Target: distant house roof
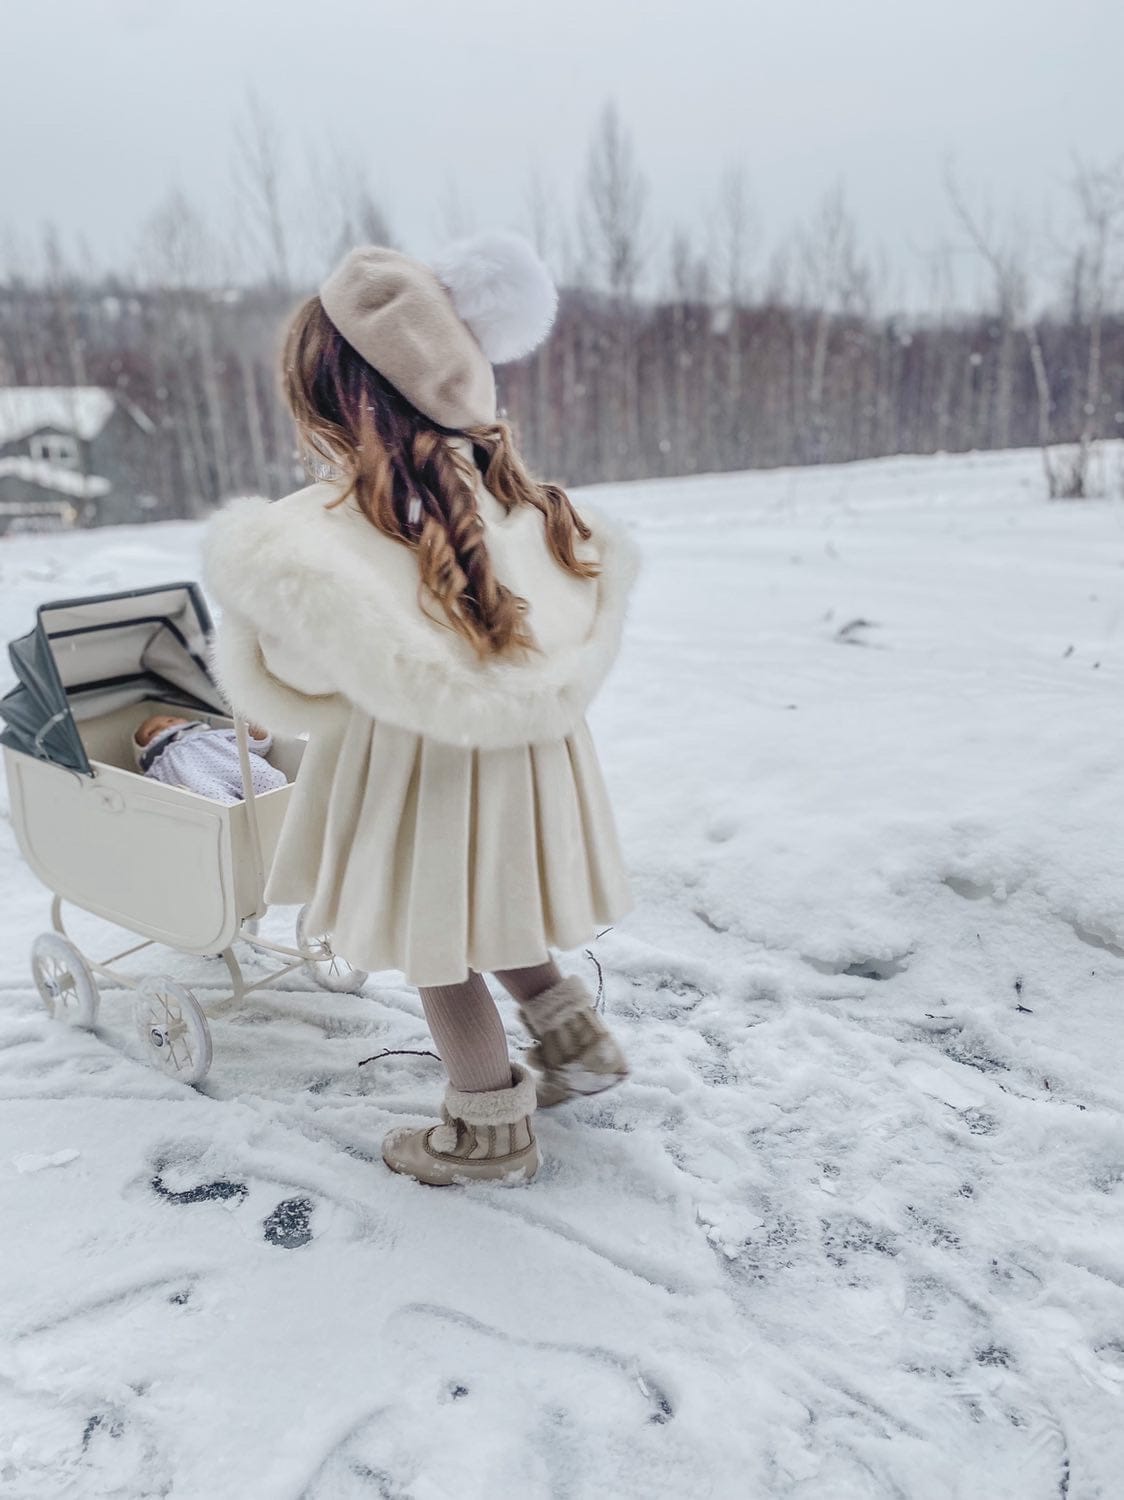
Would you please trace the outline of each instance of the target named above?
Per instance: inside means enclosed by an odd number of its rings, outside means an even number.
[[[86,475],[23,456],[0,457],[0,478],[10,475],[55,494],[84,499],[95,499],[107,493],[111,487],[109,482],[102,477]]]
[[[106,424],[118,404],[124,407],[138,424],[147,432],[155,431],[152,421],[129,400],[108,389],[94,386],[74,387],[44,387],[0,387],[0,445],[12,442],[43,428],[55,428],[74,434],[83,441],[93,440]]]

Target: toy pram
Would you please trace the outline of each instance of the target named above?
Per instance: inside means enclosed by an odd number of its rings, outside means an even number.
[[[354,993],[368,977],[334,955],[326,939],[307,931],[302,909],[293,948],[258,937],[265,880],[304,747],[300,739],[276,736],[268,759],[288,776],[288,784],[254,796],[246,724],[232,715],[208,666],[209,612],[197,584],[177,584],[47,604],[38,609],[36,627],[8,647],[18,685],[0,700],[0,716],[13,826],[26,863],[53,893],[51,925],[32,945],[32,970],[39,992],[52,1014],[91,1028],[99,1008],[96,975],[136,989],[134,1018],[147,1060],[169,1075],[196,1084],[211,1064],[212,1046],[206,1013],[190,989],[171,976],[132,977],[113,965],[157,943],[192,954],[221,956],[229,972],[232,993],[207,1006],[211,1016],[302,967],[324,988]],[[236,729],[245,800],[230,806],[138,774],[133,757],[133,734],[146,717],[162,711]],[[136,934],[144,940],[98,962],[87,959],[67,934],[61,919],[64,900]],[[248,984],[233,946],[236,940],[283,961],[283,966]]]

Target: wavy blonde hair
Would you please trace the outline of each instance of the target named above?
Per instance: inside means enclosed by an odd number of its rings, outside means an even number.
[[[317,295],[300,306],[287,333],[283,357],[283,392],[307,455],[340,471],[348,486],[335,505],[353,495],[365,516],[379,531],[417,552],[420,578],[419,603],[434,618],[426,603],[436,603],[445,623],[467,640],[482,659],[536,648],[525,619],[527,603],[495,578],[476,499],[478,480],[508,512],[527,504],[543,513],[547,543],[557,564],[582,579],[597,576],[597,565],[577,557],[577,543],[592,535],[561,487],[535,481],[526,470],[506,423],[499,422],[461,434],[438,427],[410,404],[347,343],[328,318]],[[449,439],[464,436],[472,443],[472,459],[452,446]]]

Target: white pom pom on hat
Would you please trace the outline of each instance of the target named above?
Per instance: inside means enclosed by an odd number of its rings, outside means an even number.
[[[494,422],[497,404],[492,364],[511,361],[531,352],[549,333],[557,306],[557,293],[548,271],[529,243],[517,234],[501,231],[473,236],[451,244],[428,266],[388,247],[366,246],[351,250],[320,287],[323,310],[344,338],[411,403],[437,424],[456,431]]]
[[[431,266],[450,296],[458,315],[468,327],[493,365],[521,359],[541,344],[551,329],[557,308],[557,290],[546,266],[526,238],[508,231],[493,231],[453,241],[431,261]]]

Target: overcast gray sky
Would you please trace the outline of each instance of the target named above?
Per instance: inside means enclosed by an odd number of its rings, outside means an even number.
[[[295,189],[307,170],[308,150],[353,152],[366,163],[400,240],[422,254],[441,238],[442,207],[454,189],[479,225],[525,223],[526,178],[535,164],[559,199],[572,201],[593,122],[608,97],[616,99],[651,182],[651,225],[662,244],[672,223],[701,226],[728,164],[744,163],[767,237],[773,244],[840,180],[865,237],[902,269],[915,264],[917,250],[952,232],[942,177],[949,157],[972,193],[1034,217],[1049,196],[1060,200],[1072,150],[1102,161],[1124,150],[1124,4],[1119,0],[721,0],[291,0],[0,0],[0,39],[5,60],[0,101],[0,217],[31,237],[49,217],[68,235],[81,231],[100,260],[121,263],[132,254],[141,220],[175,182],[217,221],[230,221],[232,124],[251,86],[279,120]]]

